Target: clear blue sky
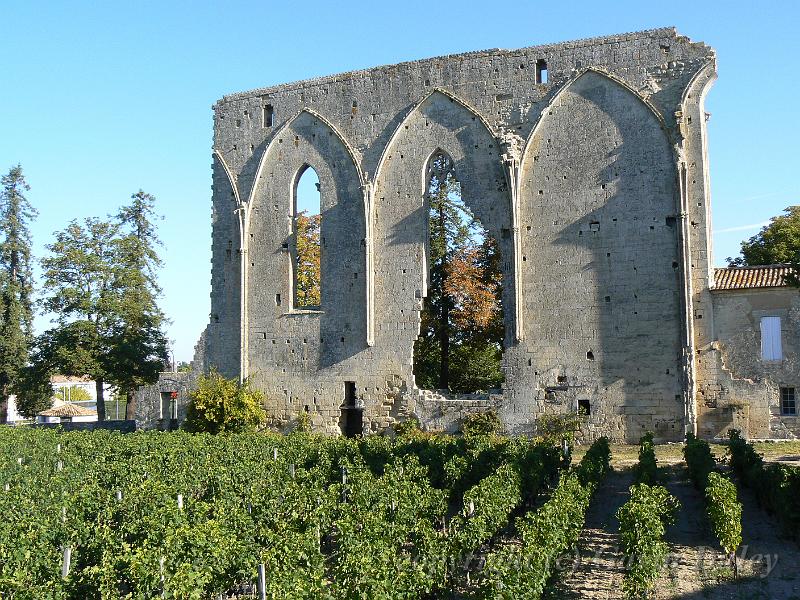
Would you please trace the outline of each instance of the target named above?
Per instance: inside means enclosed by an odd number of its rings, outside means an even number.
[[[32,188],[28,197],[41,213],[33,228],[37,254],[70,219],[111,214],[140,188],[157,196],[162,215],[164,310],[173,321],[169,331],[178,360],[190,360],[194,343],[207,322],[209,309],[212,104],[223,94],[350,70],[451,53],[499,47],[511,48],[674,25],[683,34],[717,48],[720,76],[708,100],[716,263],[737,252],[739,242],[788,205],[800,202],[798,88],[795,65],[800,55],[800,2],[701,1],[684,5],[633,1],[507,2],[384,2],[310,1],[293,3],[262,1],[69,1],[5,0],[1,5],[0,171],[21,162]]]

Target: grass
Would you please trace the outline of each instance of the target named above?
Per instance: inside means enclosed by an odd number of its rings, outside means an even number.
[[[789,460],[800,461],[800,441],[780,441],[778,442],[754,442],[755,449],[768,461]],[[630,466],[638,462],[638,445],[628,444],[612,444],[612,465],[616,467]],[[677,463],[683,461],[683,443],[678,443],[656,445],[655,449],[657,461],[662,465]],[[727,445],[723,443],[712,443],[711,448],[716,460],[723,460],[727,454]],[[578,462],[582,458],[589,446],[588,444],[575,447],[573,454],[573,461]]]

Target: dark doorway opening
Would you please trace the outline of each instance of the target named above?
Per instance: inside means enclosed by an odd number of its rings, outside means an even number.
[[[346,381],[344,385],[344,402],[341,408],[340,427],[342,432],[345,437],[355,437],[363,434],[363,407],[359,405],[356,395],[356,382]]]

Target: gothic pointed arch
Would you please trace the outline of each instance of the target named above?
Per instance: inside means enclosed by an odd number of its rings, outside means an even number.
[[[275,356],[273,362],[291,370],[313,371],[334,363],[363,349],[366,343],[366,261],[363,241],[366,237],[366,222],[362,174],[354,151],[337,130],[323,117],[307,109],[302,111],[277,132],[264,151],[247,208],[248,273],[246,277],[250,355],[256,351],[251,342],[259,340],[258,328],[273,322],[276,335],[321,340],[319,352],[315,355],[297,351]],[[318,177],[320,220],[319,228],[321,293],[319,307],[296,305],[294,262],[297,256],[296,198],[298,178],[311,167]],[[342,330],[349,332],[344,336],[339,335]]]
[[[679,401],[684,387],[682,363],[682,321],[681,244],[677,222],[679,198],[673,150],[658,113],[629,87],[596,70],[587,70],[564,88],[544,111],[527,144],[521,163],[520,204],[525,311],[526,340],[536,340],[528,348],[530,369],[524,371],[532,386],[549,385],[545,377],[570,363],[579,365],[563,378],[583,386],[579,392],[607,405],[603,407],[633,439],[652,418],[638,419],[614,404],[636,401],[655,408]],[[632,354],[640,357],[634,372],[624,357]],[[680,430],[683,424],[665,421],[658,426]],[[644,381],[653,389],[652,396],[642,399]],[[576,363],[575,353],[588,358]]]
[[[428,227],[425,198],[429,159],[436,152],[445,152],[451,159],[461,187],[462,200],[498,245],[502,256],[503,306],[506,317],[506,351],[513,345],[515,288],[512,203],[497,139],[484,118],[451,93],[435,90],[420,101],[404,118],[391,137],[383,153],[376,171],[370,222],[374,224],[372,234],[380,243],[374,257],[374,272],[381,275],[386,283],[374,295],[376,345],[388,343],[397,348],[402,364],[411,364],[414,341],[419,332],[419,310],[426,292],[425,244]],[[398,320],[407,323],[401,332],[390,331],[389,324]]]

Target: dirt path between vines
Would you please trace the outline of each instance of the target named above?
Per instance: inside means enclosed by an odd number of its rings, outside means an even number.
[[[734,581],[729,565],[719,549],[706,514],[702,496],[690,483],[684,463],[668,469],[667,488],[681,501],[682,507],[676,524],[666,532],[672,555],[663,574],[656,586],[655,600],[800,600],[800,548],[793,542],[780,538],[780,525],[760,509],[751,491],[740,489],[740,500],[743,504],[743,544],[739,551],[739,578]]]
[[[691,485],[684,463],[678,460],[660,462],[668,490],[680,500],[682,506],[675,525],[668,528],[666,538],[670,548],[670,556],[654,591],[654,600],[800,600],[800,548],[793,542],[781,538],[779,525],[757,505],[755,498],[749,490],[740,490],[740,499],[743,503],[743,545],[739,552],[739,579],[733,581],[727,561],[719,549],[707,518],[702,496]],[[628,488],[633,482],[631,467],[636,461],[614,461],[615,471],[608,476],[593,498],[579,542],[579,556],[564,558],[560,564],[560,576],[547,590],[544,600],[622,600],[623,558],[619,548],[618,523],[614,514],[628,499]]]
[[[570,600],[582,598],[609,600],[622,600],[622,580],[624,572],[621,554],[619,548],[618,523],[614,513],[629,499],[628,490],[633,481],[633,476],[630,469],[612,471],[597,490],[587,513],[586,522],[578,543],[579,552],[578,556],[564,558],[560,564],[561,576],[544,597],[548,600]]]

